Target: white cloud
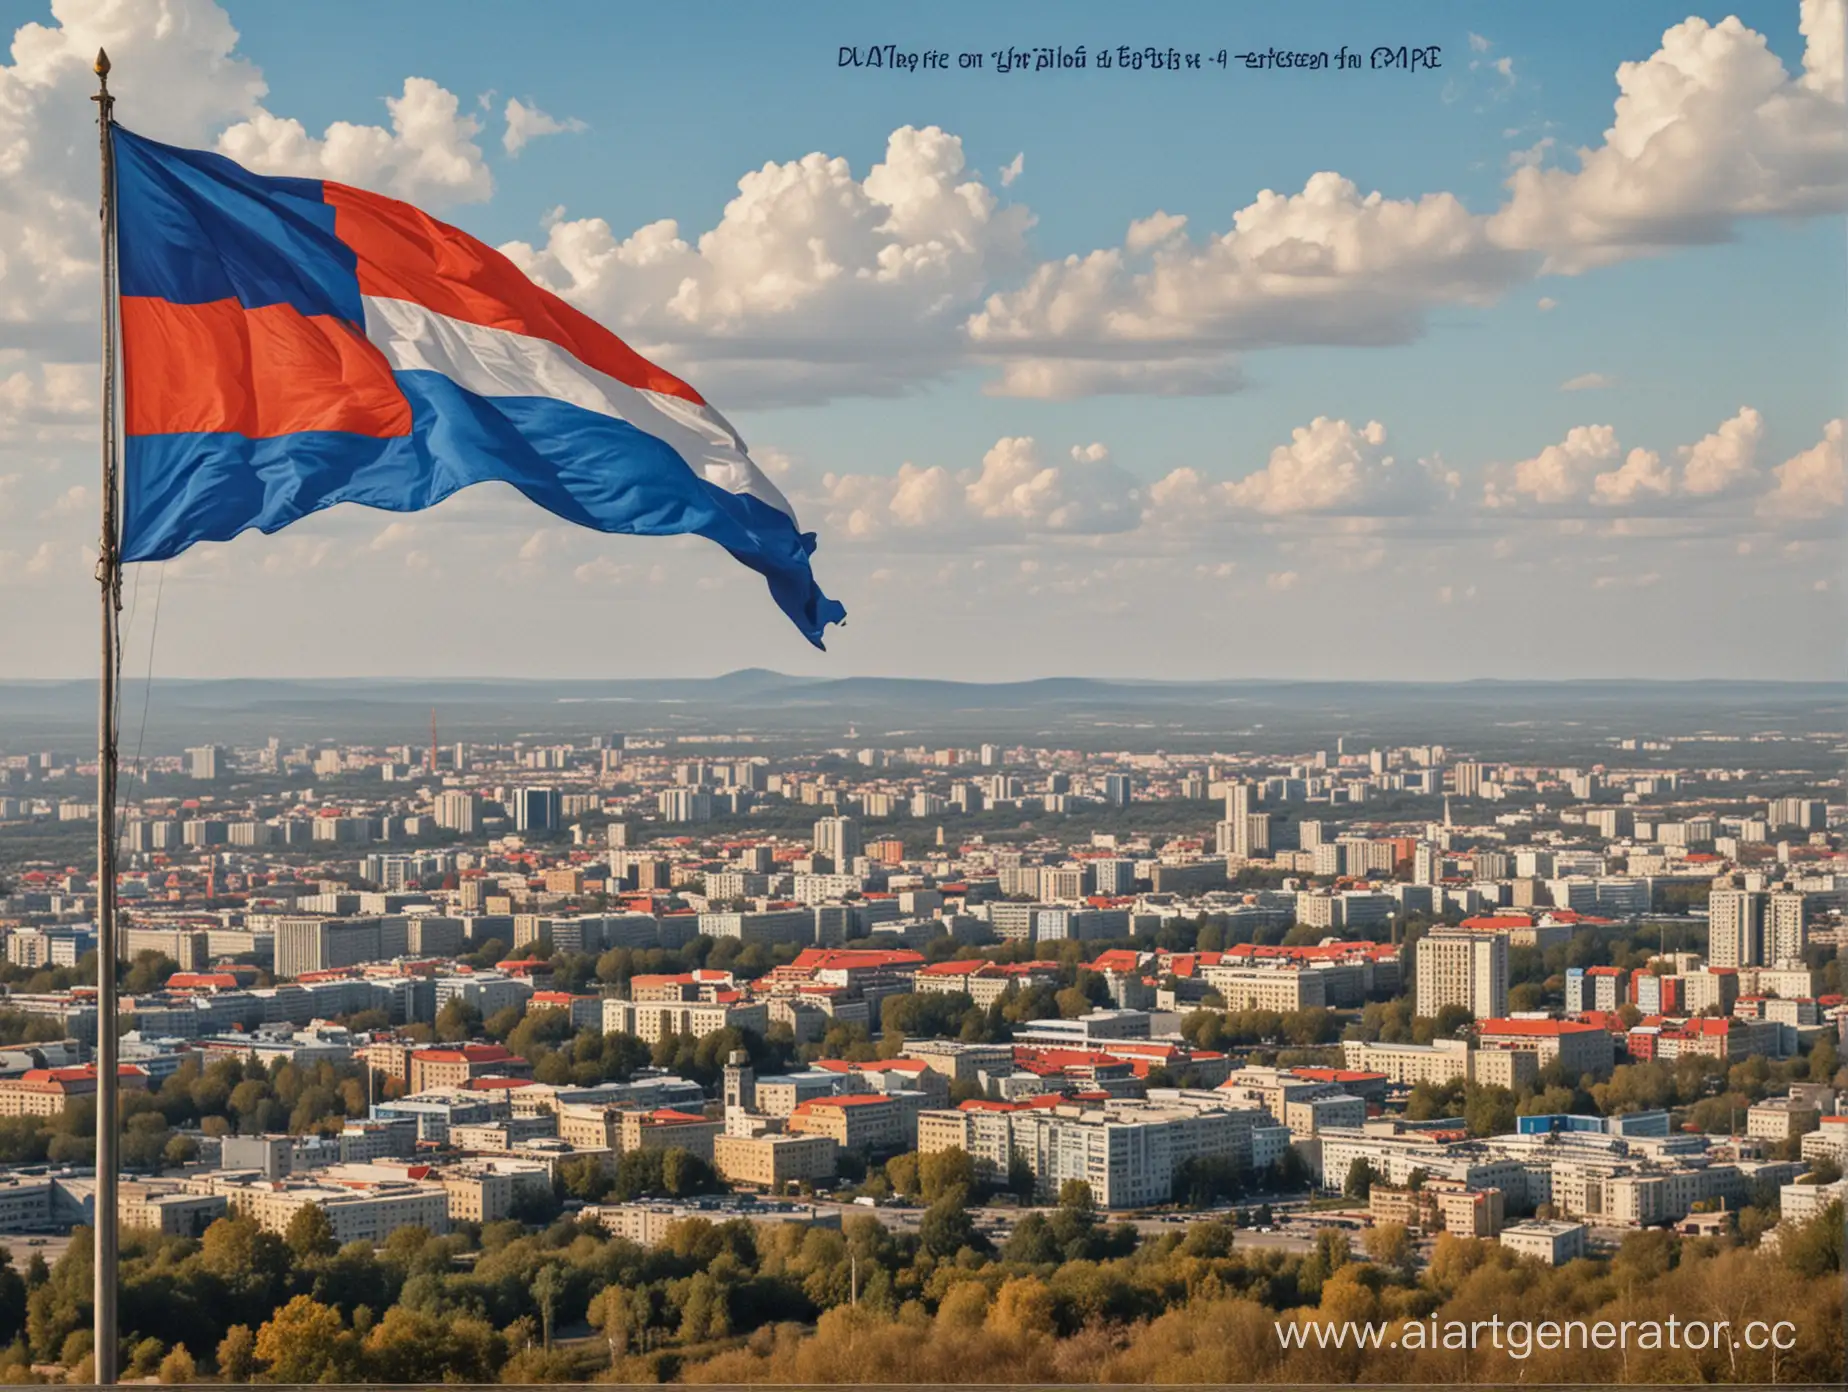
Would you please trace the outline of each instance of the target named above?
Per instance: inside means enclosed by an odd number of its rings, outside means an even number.
[[[820,505],[831,533],[863,540],[896,531],[935,531],[947,542],[992,541],[1031,535],[1097,535],[1134,530],[1142,519],[1140,492],[1133,477],[1111,461],[1108,449],[1099,442],[1072,448],[1065,459],[1048,462],[1032,437],[1003,437],[985,453],[979,467],[956,474],[940,466],[922,467],[907,461],[895,475],[825,475]]]
[[[1548,446],[1537,455],[1518,462],[1504,470],[1492,471],[1485,490],[1485,504],[1492,509],[1525,504],[1558,505],[1582,500],[1596,476],[1619,457],[1621,450],[1614,427],[1607,425],[1573,427],[1561,443]]]
[[[1558,301],[1551,297],[1542,296],[1536,303],[1536,307],[1542,312],[1549,312],[1558,306]]]
[[[1566,392],[1607,389],[1616,385],[1616,378],[1606,374],[1592,372],[1577,375],[1561,383],[1559,390]]]
[[[1031,215],[967,174],[962,141],[937,127],[905,127],[891,134],[883,161],[857,180],[846,160],[816,153],[747,173],[716,226],[690,242],[673,220],[651,223],[621,238],[598,217],[557,221],[539,246],[516,242],[501,248],[522,268],[636,342],[701,372],[702,386],[722,376],[727,399],[812,400],[843,392],[895,391],[948,369],[962,357],[958,325],[993,277],[1019,261]],[[900,322],[907,327],[902,343],[891,331]]]
[[[33,369],[20,369],[0,378],[0,439],[37,440],[65,439],[91,428],[98,417],[98,370],[93,364],[42,362]]]
[[[1095,534],[1133,529],[1140,521],[1139,493],[1132,477],[1110,461],[1108,449],[1098,443],[1071,449],[1070,463],[1046,464],[1034,440],[1027,436],[1001,439],[984,457],[980,473],[967,485],[966,496],[971,513],[984,520],[1013,522],[1029,533],[1064,532]]]
[[[1024,171],[1024,152],[1019,152],[1011,161],[999,171],[999,180],[1003,188],[1011,187]]]
[[[1185,215],[1172,215],[1160,210],[1148,217],[1130,222],[1124,248],[1133,255],[1151,250],[1175,239],[1183,233],[1188,220]]]
[[[418,535],[420,530],[416,524],[403,520],[393,520],[376,534],[368,544],[368,549],[375,552],[386,551],[408,542]]]
[[[1301,579],[1299,573],[1293,570],[1278,571],[1269,573],[1266,578],[1266,588],[1275,592],[1284,592],[1295,588]]]
[[[1615,118],[1599,146],[1578,151],[1577,169],[1519,168],[1509,181],[1510,200],[1490,221],[1498,244],[1544,252],[1548,271],[1573,273],[1635,255],[1724,240],[1740,218],[1837,212],[1848,198],[1848,130],[1844,127],[1842,60],[1843,0],[1802,0],[1800,29],[1807,40],[1802,74],[1790,76],[1759,34],[1731,16],[1714,25],[1693,16],[1665,32],[1660,48],[1648,59],[1619,66]]]
[[[85,515],[92,509],[92,496],[89,489],[83,485],[73,485],[62,492],[44,514],[47,518],[70,515]]]
[[[1758,508],[1761,515],[1771,518],[1810,520],[1839,510],[1844,506],[1845,488],[1844,453],[1844,420],[1837,418],[1827,423],[1821,441],[1772,469],[1773,486],[1760,500]]]
[[[1149,489],[1152,514],[1162,522],[1186,527],[1209,519],[1241,516],[1274,517],[1313,514],[1351,517],[1400,515],[1421,511],[1441,500],[1457,481],[1435,461],[1399,462],[1387,451],[1385,426],[1374,420],[1358,427],[1345,420],[1322,417],[1294,430],[1289,443],[1273,448],[1264,467],[1237,479],[1211,484],[1191,466],[1174,470]]]
[[[1050,375],[1065,360],[1105,365],[1101,380],[1121,380],[1115,365],[1131,359],[1151,383],[1159,383],[1162,359],[1205,360],[1236,350],[1297,344],[1382,344],[1408,341],[1422,331],[1426,310],[1440,303],[1487,304],[1531,270],[1523,256],[1492,245],[1482,222],[1449,193],[1402,201],[1360,192],[1352,182],[1332,173],[1317,173],[1297,195],[1264,192],[1234,216],[1232,230],[1198,244],[1179,235],[1180,226],[1163,213],[1133,224],[1123,246],[1043,264],[1017,289],[992,295],[966,326],[976,351],[999,360],[1026,359]],[[1152,252],[1147,270],[1132,269],[1131,261]],[[1221,368],[1222,382],[1237,380]]]
[[[1711,496],[1734,491],[1757,481],[1756,452],[1764,432],[1764,422],[1760,413],[1751,407],[1742,407],[1739,412],[1697,443],[1683,449],[1682,486],[1687,493],[1696,496]]]
[[[578,133],[587,129],[586,123],[576,118],[556,119],[533,105],[509,98],[505,108],[505,130],[502,141],[504,150],[510,155],[515,156],[534,139],[561,133]]]
[[[1756,458],[1767,427],[1762,413],[1746,405],[1695,443],[1675,448],[1679,468],[1667,464],[1659,451],[1642,448],[1624,449],[1612,425],[1573,427],[1562,441],[1514,464],[1492,465],[1485,471],[1483,503],[1490,510],[1545,510],[1569,515],[1589,507],[1599,510],[1624,509],[1634,515],[1610,523],[1619,535],[1647,526],[1664,533],[1696,525],[1708,532],[1745,526],[1752,511],[1765,520],[1792,520],[1828,497],[1831,477],[1839,497],[1839,431],[1773,471],[1769,486]],[[1753,508],[1742,511],[1734,502],[1742,495],[1759,498]]]
[[[1638,448],[1630,450],[1622,466],[1613,471],[1598,474],[1593,481],[1593,501],[1608,506],[1629,506],[1648,498],[1665,498],[1674,491],[1674,477],[1656,452]]]
[[[341,121],[330,124],[321,138],[312,137],[298,119],[278,117],[260,108],[252,117],[227,129],[218,139],[218,150],[248,167],[266,173],[330,179],[371,188],[417,202],[463,202],[484,200],[492,193],[492,177],[476,139],[481,127],[476,117],[462,114],[458,97],[429,78],[406,77],[401,95],[386,99],[391,129]]]
[[[1384,500],[1396,483],[1393,458],[1384,453],[1386,430],[1377,420],[1357,429],[1345,421],[1319,417],[1309,425],[1293,430],[1291,444],[1275,447],[1265,467],[1225,487],[1230,505],[1265,514],[1282,514],[1364,508]]]

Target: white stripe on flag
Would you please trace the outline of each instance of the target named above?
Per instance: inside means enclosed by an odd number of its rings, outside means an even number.
[[[680,397],[634,388],[585,365],[566,349],[548,340],[463,322],[406,300],[365,296],[366,334],[395,371],[430,371],[445,376],[465,390],[483,397],[546,397],[625,422],[669,445],[698,476],[728,492],[753,496],[795,520],[789,501],[750,459],[735,431],[716,411]]]

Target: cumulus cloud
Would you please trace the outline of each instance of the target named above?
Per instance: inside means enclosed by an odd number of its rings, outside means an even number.
[[[1751,407],[1742,407],[1739,412],[1697,443],[1683,449],[1682,486],[1687,493],[1700,498],[1736,491],[1757,481],[1756,452],[1764,432],[1764,422],[1760,413]]]
[[[1844,127],[1842,60],[1844,0],[1802,0],[1800,26],[1806,44],[1801,74],[1788,73],[1761,35],[1731,15],[1716,25],[1694,16],[1669,29],[1653,56],[1619,66],[1614,120],[1598,146],[1577,151],[1577,169],[1522,167],[1509,180],[1509,200],[1490,222],[1498,244],[1542,252],[1548,272],[1574,273],[1636,255],[1728,239],[1739,218],[1838,212],[1848,198],[1848,128]]]
[[[1772,487],[1760,499],[1758,509],[1761,516],[1777,519],[1809,520],[1843,509],[1845,493],[1844,452],[1844,420],[1837,418],[1827,423],[1821,441],[1772,469]]]
[[[524,147],[536,138],[563,133],[578,133],[587,129],[586,123],[576,118],[556,119],[533,105],[509,98],[505,107],[505,129],[502,142],[504,150],[510,155],[517,156]]]
[[[1668,465],[1659,451],[1642,448],[1625,449],[1611,425],[1588,425],[1571,428],[1563,440],[1512,464],[1491,465],[1485,472],[1483,502],[1488,510],[1545,510],[1570,514],[1589,505],[1597,510],[1626,509],[1644,516],[1695,518],[1736,526],[1745,516],[1728,504],[1741,495],[1761,495],[1756,511],[1763,517],[1785,516],[1786,508],[1772,502],[1756,458],[1767,427],[1760,411],[1746,405],[1699,440],[1674,450],[1680,467]],[[1829,439],[1773,471],[1779,481],[1789,477],[1797,494],[1809,491],[1814,481],[1828,477]]]
[[[1108,448],[1099,443],[1071,448],[1068,462],[1046,463],[1031,437],[1014,437],[1002,439],[985,454],[980,472],[967,486],[966,497],[970,510],[981,519],[1014,523],[1029,532],[1104,533],[1132,529],[1140,521],[1139,492],[1132,477],[1110,461]]]
[[[1674,491],[1674,477],[1656,452],[1638,448],[1630,450],[1623,464],[1616,470],[1598,474],[1593,480],[1593,501],[1604,506],[1629,506],[1649,498],[1665,498]]]
[[[1274,447],[1263,467],[1236,479],[1210,483],[1200,471],[1188,466],[1172,471],[1149,489],[1151,513],[1165,523],[1186,527],[1205,521],[1250,515],[1258,518],[1317,514],[1337,517],[1390,516],[1418,512],[1442,500],[1458,481],[1435,461],[1399,462],[1387,451],[1385,426],[1374,420],[1358,427],[1345,420],[1320,417],[1293,431],[1289,443]]]
[[[278,117],[262,109],[226,130],[217,141],[220,152],[259,172],[328,179],[368,187],[421,203],[481,201],[491,196],[493,180],[476,139],[481,127],[475,116],[462,114],[459,97],[428,78],[407,77],[401,95],[385,99],[391,122],[390,129],[341,121],[330,124],[321,138],[312,136],[298,119]]]
[[[1365,193],[1335,173],[1317,173],[1294,195],[1265,191],[1234,216],[1232,230],[1198,243],[1183,236],[1179,221],[1161,212],[1132,225],[1124,245],[1040,265],[1019,288],[992,295],[966,325],[970,341],[979,352],[1003,360],[1148,363],[1290,344],[1385,344],[1416,338],[1429,308],[1442,303],[1487,304],[1529,271],[1524,256],[1494,246],[1481,222],[1449,193],[1402,201]],[[1145,270],[1134,266],[1144,252],[1152,259]]]
[[[1596,477],[1622,453],[1614,427],[1607,425],[1573,427],[1561,443],[1548,446],[1537,455],[1491,473],[1485,489],[1485,504],[1491,508],[1504,508],[1523,504],[1556,505],[1582,500]]]
[[[999,180],[1003,188],[1011,187],[1024,171],[1024,152],[1019,152],[1011,161],[999,171]]]
[[[1539,272],[1575,274],[1625,258],[1728,238],[1742,218],[1829,213],[1848,205],[1848,135],[1841,81],[1843,0],[1803,0],[1803,71],[1792,77],[1758,34],[1732,17],[1715,26],[1695,18],[1669,29],[1652,57],[1620,66],[1615,120],[1599,146],[1577,151],[1575,170],[1557,168],[1550,136],[1518,155],[1502,208],[1476,215],[1446,192],[1406,200],[1365,193],[1334,171],[1317,172],[1296,195],[1266,191],[1234,216],[1229,232],[1190,240],[1180,220],[1161,211],[1133,222],[1123,243],[1041,264],[1019,287],[995,292],[967,322],[975,355],[1000,365],[993,393],[1053,398],[1107,392],[1237,390],[1244,382],[1234,359],[1239,352],[1299,344],[1382,345],[1414,340],[1438,307],[1486,305]],[[1503,58],[1472,62],[1512,83],[1513,64]]]
[[[1125,241],[1125,247],[1132,254],[1139,254],[1169,242],[1181,235],[1186,227],[1187,219],[1184,215],[1171,215],[1163,211],[1158,211],[1149,217],[1131,221]]]
[[[551,224],[544,244],[511,243],[501,249],[531,275],[644,346],[723,377],[736,398],[817,399],[848,391],[890,392],[950,369],[961,357],[958,324],[992,278],[1018,262],[1032,217],[968,173],[961,139],[938,128],[906,127],[892,133],[883,160],[857,179],[847,161],[817,152],[785,163],[772,162],[744,176],[716,226],[690,241],[675,220],[654,222],[621,237],[601,218],[562,219]]]
[[[98,411],[98,369],[88,364],[45,362],[0,376],[0,438],[16,441],[62,439],[86,428]]]
[[[957,473],[939,466],[922,467],[907,461],[895,475],[825,475],[820,503],[831,531],[850,538],[869,538],[894,531],[940,530],[946,540],[994,541],[1029,535],[1096,535],[1133,530],[1141,521],[1141,494],[1135,479],[1111,460],[1109,450],[1099,442],[1071,448],[1064,458],[1048,460],[1035,438],[1002,437],[984,455],[979,467]]]

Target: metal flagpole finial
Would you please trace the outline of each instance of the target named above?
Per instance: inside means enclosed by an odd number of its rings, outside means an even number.
[[[105,50],[99,48],[94,67],[94,71],[99,78],[106,80],[111,70],[111,63]]]

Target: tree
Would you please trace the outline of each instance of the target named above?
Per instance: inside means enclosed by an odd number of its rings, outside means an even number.
[[[229,1327],[216,1352],[216,1362],[220,1379],[226,1382],[250,1382],[255,1370],[255,1336],[249,1326],[236,1324]]]
[[[298,1208],[289,1223],[285,1237],[288,1247],[300,1259],[332,1255],[339,1246],[333,1225],[324,1208],[318,1203],[308,1202]]]
[[[1342,1190],[1344,1196],[1364,1201],[1369,1198],[1372,1185],[1382,1178],[1366,1158],[1357,1156],[1351,1163]]]
[[[918,1191],[927,1205],[953,1196],[958,1202],[964,1202],[976,1186],[976,1174],[973,1159],[961,1148],[953,1147],[923,1155],[918,1159]]]
[[[1058,1208],[1086,1214],[1094,1213],[1096,1205],[1092,1189],[1087,1181],[1076,1179],[1067,1179],[1061,1184],[1058,1196]]]
[[[384,1384],[429,1383],[486,1383],[495,1381],[508,1353],[504,1339],[483,1320],[473,1317],[447,1318],[397,1305],[366,1333],[363,1347],[364,1375],[368,1381]]]
[[[159,1338],[150,1336],[136,1341],[130,1348],[127,1363],[127,1371],[134,1376],[143,1377],[153,1374],[161,1364],[166,1352],[166,1346]]]
[[[177,1344],[159,1363],[157,1374],[158,1381],[163,1384],[185,1384],[194,1382],[197,1377],[196,1363],[184,1344]]]
[[[543,1335],[543,1346],[547,1352],[551,1351],[554,1316],[558,1300],[565,1290],[565,1280],[560,1267],[555,1261],[542,1266],[532,1281],[532,1292],[541,1312]]]
[[[915,1151],[890,1157],[884,1164],[883,1169],[891,1189],[894,1193],[909,1198],[916,1198],[921,1192],[920,1170],[922,1157]]]
[[[1363,1248],[1374,1262],[1402,1276],[1409,1277],[1413,1270],[1415,1250],[1407,1228],[1403,1223],[1378,1223],[1363,1235]]]
[[[481,1032],[482,1020],[478,1010],[460,998],[451,998],[437,1013],[434,1025],[434,1031],[438,1041],[446,1043],[462,1043],[474,1038]]]
[[[350,1381],[356,1368],[358,1351],[354,1337],[344,1325],[338,1310],[304,1295],[296,1295],[259,1328],[255,1343],[255,1356],[266,1366],[266,1380],[281,1383],[313,1383],[323,1381]]]
[[[975,1227],[973,1219],[959,1195],[952,1192],[935,1203],[924,1213],[919,1225],[919,1240],[921,1247],[932,1255],[941,1258],[952,1257],[965,1246],[980,1251],[989,1244]]]

